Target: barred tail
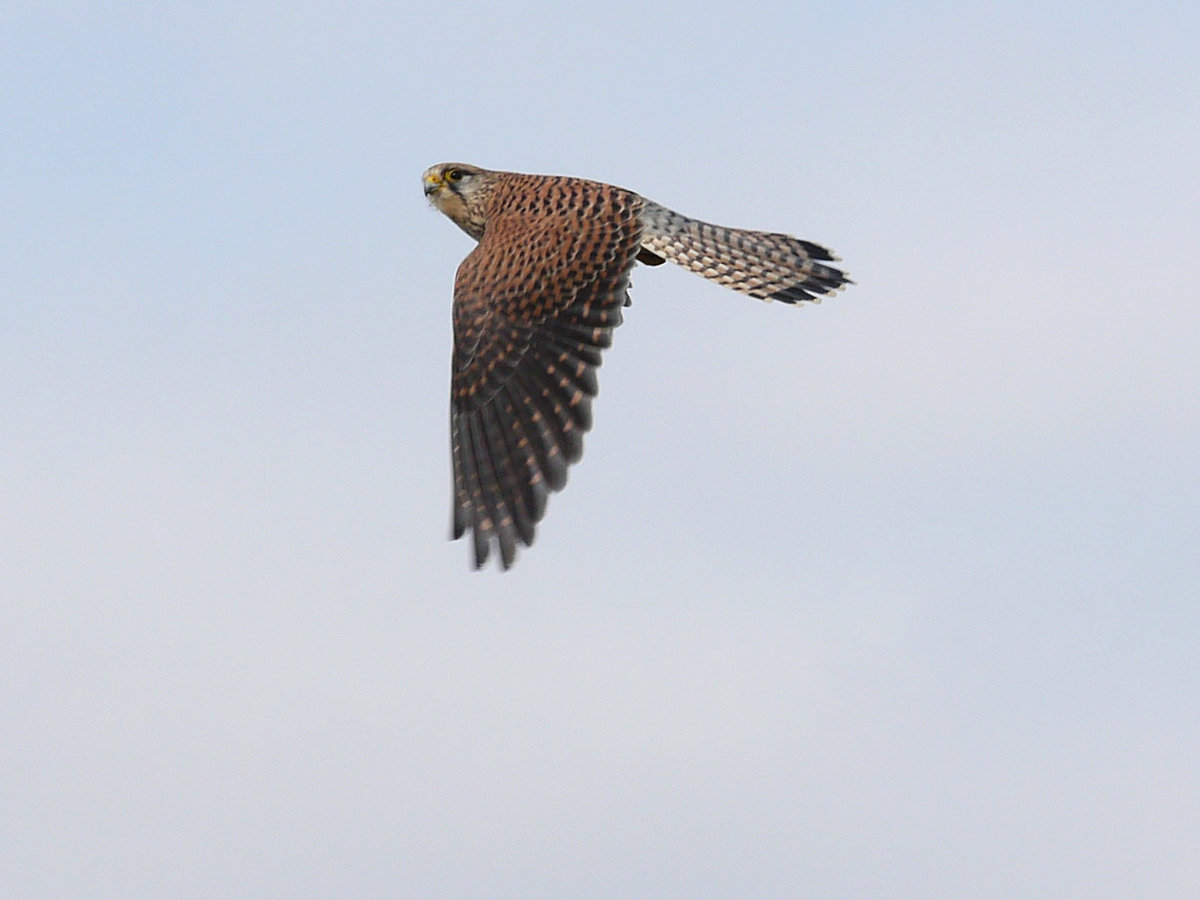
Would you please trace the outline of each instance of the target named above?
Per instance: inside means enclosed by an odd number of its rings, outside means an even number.
[[[802,301],[819,302],[822,295],[835,293],[851,282],[846,273],[826,263],[838,261],[827,249],[811,242],[781,234],[723,227],[692,219],[647,200],[642,213],[644,228],[640,261],[651,264],[669,261],[731,289],[765,300],[777,300],[792,304]]]

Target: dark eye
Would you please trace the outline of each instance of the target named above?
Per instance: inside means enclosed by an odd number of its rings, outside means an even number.
[[[456,169],[451,169],[446,175],[446,177],[449,181],[456,182],[460,181],[463,177],[464,173],[460,170]]]

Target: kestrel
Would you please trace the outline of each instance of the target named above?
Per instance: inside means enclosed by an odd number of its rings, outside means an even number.
[[[765,300],[816,301],[851,282],[844,272],[828,264],[838,260],[822,246],[786,235],[716,226],[681,215],[629,190],[584,179],[492,171],[465,164],[443,162],[423,174],[424,193],[436,207],[479,243],[459,266],[454,284],[451,431],[453,478],[452,538],[472,532],[475,568],[482,567],[495,543],[504,570],[512,565],[519,544],[531,545],[549,493],[564,488],[568,467],[582,457],[582,436],[591,426],[591,398],[597,394],[596,370],[627,305],[631,271],[637,262],[653,266],[669,261],[732,289]]]

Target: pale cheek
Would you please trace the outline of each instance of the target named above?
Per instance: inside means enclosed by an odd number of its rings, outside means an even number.
[[[455,196],[447,200],[447,214],[451,216],[456,221],[464,221],[466,217],[466,208],[464,203],[461,198]]]

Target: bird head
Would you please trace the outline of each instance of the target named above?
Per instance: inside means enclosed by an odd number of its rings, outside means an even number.
[[[488,181],[487,170],[461,163],[441,163],[426,170],[422,175],[424,193],[433,205],[470,235],[478,240],[482,235],[484,226],[483,205],[483,194]]]

